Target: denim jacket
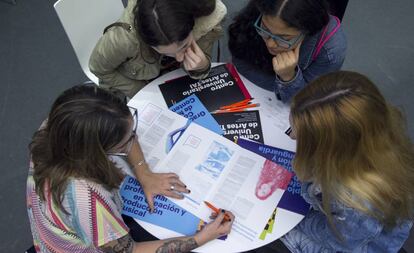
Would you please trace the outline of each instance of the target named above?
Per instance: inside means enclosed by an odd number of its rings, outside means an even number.
[[[322,202],[320,190],[311,183],[302,183],[302,197],[311,204],[312,209],[298,225],[281,239],[291,252],[296,253],[302,252],[309,253],[345,252],[360,253],[389,253],[398,252],[409,235],[413,222],[408,220],[403,221],[392,229],[386,230],[382,224],[377,220],[355,209],[346,206],[334,200],[331,205],[333,220],[336,229],[342,237],[342,242],[337,236],[328,223],[327,217],[321,208]]]
[[[242,75],[255,84],[265,89],[275,92],[277,97],[284,102],[288,102],[294,95],[308,83],[314,79],[326,73],[338,70],[340,69],[344,61],[347,44],[345,34],[341,26],[336,32],[323,46],[320,52],[315,60],[312,60],[312,56],[322,35],[322,31],[312,36],[305,37],[300,49],[298,64],[296,71],[296,75],[291,81],[285,82],[279,79],[276,74],[270,74],[261,70],[260,68],[244,60],[233,57],[232,61]],[[337,25],[336,19],[331,15],[326,34],[327,36]]]

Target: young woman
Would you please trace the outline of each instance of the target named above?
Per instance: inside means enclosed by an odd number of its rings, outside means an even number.
[[[179,198],[178,192],[184,194],[189,192],[176,174],[170,173],[160,174],[152,173],[148,168],[136,138],[137,117],[136,110],[132,115],[126,104],[110,93],[97,87],[87,86],[77,86],[64,92],[54,103],[46,123],[35,133],[30,148],[32,159],[27,182],[27,208],[36,251],[43,252],[187,252],[196,248],[213,239],[230,232],[234,216],[229,212],[231,222],[223,221],[224,211],[217,216],[215,220],[194,236],[174,238],[168,240],[152,241],[136,243],[132,240],[127,227],[121,217],[122,205],[118,191],[124,175],[107,156],[125,154],[144,190],[149,205],[153,207],[152,196],[159,194]]]
[[[116,88],[124,92],[127,96],[131,97],[147,83],[158,76],[162,70],[171,68],[171,66],[181,65],[190,76],[196,79],[206,77],[210,69],[212,47],[222,34],[221,22],[227,11],[221,0],[130,0],[120,20],[106,28],[104,34],[98,42],[91,55],[89,65],[90,69],[100,80],[100,86],[104,88]]]
[[[407,238],[413,223],[414,199],[414,149],[409,137],[406,133],[402,115],[397,109],[387,103],[373,83],[363,75],[352,72],[335,72],[319,78],[312,82],[293,98],[291,108],[292,137],[297,139],[297,149],[293,165],[298,178],[302,181],[302,195],[311,205],[311,210],[297,227],[282,238],[283,243],[293,252],[398,252]]]
[[[325,0],[251,0],[248,4],[233,21],[229,28],[229,48],[232,54],[233,61],[239,72],[256,85],[276,93],[277,98],[285,102],[312,80],[325,73],[340,69],[344,61],[346,48],[346,38],[337,18],[329,15]]]

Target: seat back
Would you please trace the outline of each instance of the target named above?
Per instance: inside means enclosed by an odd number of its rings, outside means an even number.
[[[121,0],[59,0],[53,5],[72,46],[83,71],[88,78],[95,83],[98,84],[98,79],[94,74],[90,72],[88,65],[89,59],[93,49],[101,36],[105,27],[116,21],[121,17],[124,7]]]

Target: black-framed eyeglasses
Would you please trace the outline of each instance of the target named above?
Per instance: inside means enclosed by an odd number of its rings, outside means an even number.
[[[126,152],[107,152],[107,155],[109,155],[127,157],[132,147],[133,140],[135,139],[137,135],[138,121],[138,111],[137,109],[133,107],[129,107],[130,112],[133,118],[134,123],[131,135],[130,137],[124,145],[121,146],[127,145]]]
[[[256,31],[264,40],[268,40],[269,38],[273,39],[276,43],[278,47],[285,49],[290,49],[294,46],[304,37],[304,36],[303,32],[293,38],[288,40],[285,39],[278,35],[273,34],[267,30],[262,26],[262,16],[264,15],[259,15],[254,24]]]

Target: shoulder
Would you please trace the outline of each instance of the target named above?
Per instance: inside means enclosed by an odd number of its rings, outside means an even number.
[[[73,178],[68,181],[68,184],[65,193],[65,198],[68,198],[69,201],[75,201],[81,203],[86,201],[87,202],[94,200],[97,198],[101,201],[106,201],[113,198],[115,193],[111,190],[106,189],[103,185],[94,182],[86,179],[77,179]]]
[[[137,34],[138,34],[134,25],[133,10],[138,1],[134,0],[129,0],[128,4],[123,13],[120,19],[117,22],[121,24],[119,25],[113,25],[115,22],[111,24],[108,24],[108,26],[113,26],[109,28],[103,35],[98,43],[102,49],[109,49],[121,52],[129,52],[129,53],[137,51],[140,43]]]
[[[347,47],[347,39],[342,24],[338,22],[336,18],[330,15],[330,20],[328,26],[326,34],[329,38],[324,45],[322,49],[322,53],[326,54],[330,61],[343,61]]]
[[[195,20],[195,24],[193,30],[193,34],[196,40],[197,40],[209,32],[215,27],[220,24],[227,13],[227,9],[226,7],[221,0],[216,0],[216,5],[215,9],[210,15],[201,17]]]

